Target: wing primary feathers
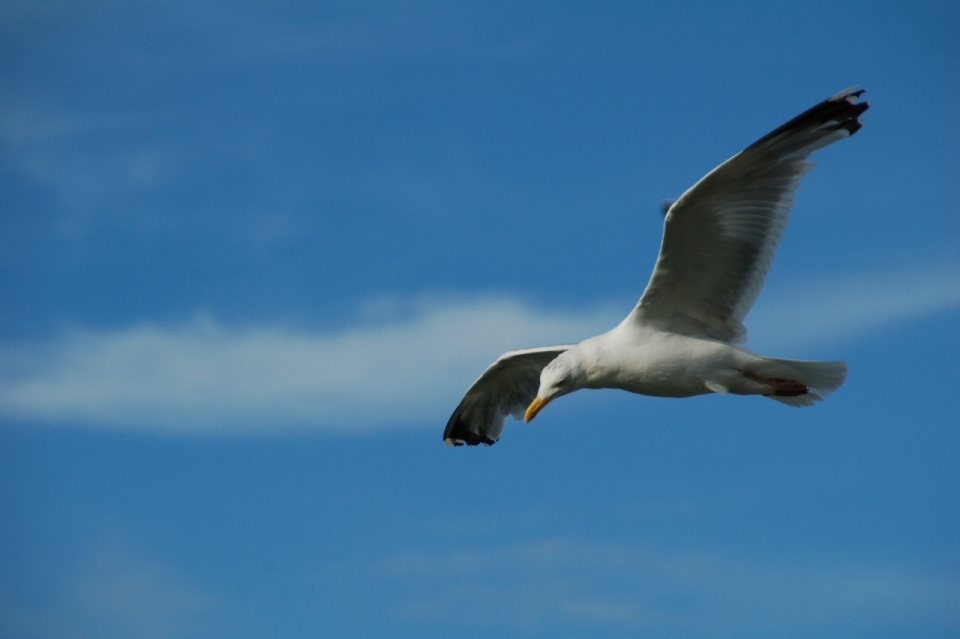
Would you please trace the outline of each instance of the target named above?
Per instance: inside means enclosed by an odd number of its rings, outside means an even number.
[[[472,446],[476,446],[481,444],[490,445],[495,444],[497,440],[491,439],[485,432],[479,433],[473,430],[469,419],[467,419],[465,407],[466,399],[463,399],[448,421],[443,436],[445,445],[461,446],[465,444]]]
[[[868,103],[855,101],[866,91],[852,87],[831,97],[812,107],[764,136],[746,148],[745,151],[760,147],[779,137],[814,128],[831,123],[834,130],[844,129],[848,135],[853,135],[863,126],[858,117],[870,107]]]
[[[493,445],[499,438],[507,415],[522,416],[523,411],[536,395],[539,385],[540,373],[547,364],[573,345],[562,345],[512,351],[501,355],[469,388],[448,421],[443,436],[444,445],[461,446]]]

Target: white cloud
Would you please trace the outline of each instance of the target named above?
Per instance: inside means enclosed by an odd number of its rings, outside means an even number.
[[[511,348],[580,340],[611,325],[616,314],[604,309],[581,313],[545,313],[505,299],[481,299],[430,307],[408,320],[328,334],[279,327],[227,328],[205,316],[172,329],[146,324],[111,332],[76,331],[44,346],[4,350],[7,371],[0,385],[0,413],[8,417],[187,432],[258,431],[309,427],[322,429],[407,424],[422,419],[441,420],[467,386],[498,354]]]
[[[427,304],[411,317],[334,332],[317,332],[274,325],[248,328],[228,327],[204,315],[174,328],[145,323],[115,331],[70,331],[50,343],[0,348],[0,417],[29,421],[70,422],[109,427],[189,433],[228,433],[377,428],[442,423],[470,382],[501,352],[515,348],[576,341],[614,326],[626,309],[608,306],[577,312],[540,310],[502,297]],[[763,352],[768,346],[777,354],[816,342],[855,338],[893,323],[960,306],[960,268],[949,266],[882,276],[842,278],[799,287],[787,297],[762,306],[752,321],[751,347]]]
[[[758,351],[780,348],[796,349],[814,344],[832,343],[865,335],[889,325],[960,306],[960,265],[946,264],[939,266],[909,269],[897,272],[875,273],[839,277],[793,286],[765,300],[762,295],[755,311],[747,318],[750,347]]]

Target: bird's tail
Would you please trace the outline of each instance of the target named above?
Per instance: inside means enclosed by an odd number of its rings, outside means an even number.
[[[830,362],[781,359],[764,357],[760,363],[751,368],[750,372],[760,377],[785,383],[783,393],[777,392],[765,396],[791,406],[809,406],[837,389],[844,383],[847,373],[847,366],[845,362]]]

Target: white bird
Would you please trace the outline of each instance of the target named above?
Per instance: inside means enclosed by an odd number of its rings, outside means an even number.
[[[609,331],[576,344],[523,349],[504,353],[471,385],[446,425],[443,437],[446,445],[492,445],[499,439],[507,413],[528,423],[552,400],[582,388],[614,388],[651,396],[684,397],[711,393],[765,396],[791,406],[808,406],[840,387],[846,378],[846,363],[806,361],[762,357],[743,348],[746,332],[742,322],[759,293],[788,220],[794,193],[803,175],[814,165],[805,159],[816,150],[855,133],[862,126],[858,118],[869,106],[857,100],[864,91],[853,88],[834,95],[769,133],[707,174],[667,209],[660,252],[650,280],[636,307],[619,325]]]

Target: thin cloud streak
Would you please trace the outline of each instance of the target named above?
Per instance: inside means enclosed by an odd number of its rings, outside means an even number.
[[[175,565],[154,556],[132,535],[115,522],[105,522],[95,535],[85,539],[82,532],[74,531],[80,549],[77,558],[65,561],[60,567],[56,592],[42,599],[5,591],[0,585],[0,637],[134,637],[145,639],[157,637],[209,636],[210,632],[196,632],[198,628],[212,630],[210,620],[229,603],[218,595],[203,589]]]
[[[164,327],[148,323],[110,332],[72,331],[49,343],[29,346],[9,345],[0,349],[4,363],[0,376],[0,417],[16,420],[83,424],[111,428],[209,434],[265,433],[295,430],[350,430],[409,426],[442,421],[470,382],[501,352],[520,347],[573,342],[608,329],[620,320],[624,309],[608,305],[581,312],[548,312],[505,298],[481,298],[426,305],[413,317],[329,334],[274,326],[232,329],[204,315],[177,327]],[[762,306],[751,320],[751,349],[780,353],[819,343],[853,339],[890,325],[960,306],[960,268],[951,265],[878,276],[848,277],[795,288],[789,295]]]
[[[816,629],[848,624],[856,627],[920,615],[955,622],[960,589],[945,577],[859,562],[835,562],[828,566],[769,565],[737,562],[734,558],[701,553],[667,551],[648,545],[598,545],[570,539],[547,539],[509,547],[460,549],[452,552],[411,552],[388,557],[373,571],[391,592],[411,593],[400,610],[436,620],[467,617],[471,623],[544,629],[583,621],[614,627],[677,633],[685,630],[737,632],[760,625],[774,634],[783,627]],[[464,609],[462,601],[479,604]],[[483,614],[497,609],[498,616]]]

